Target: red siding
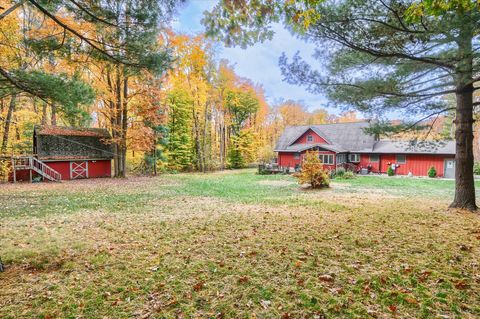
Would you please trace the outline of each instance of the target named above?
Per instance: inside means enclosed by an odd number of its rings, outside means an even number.
[[[358,165],[359,168],[366,168],[370,165],[372,166],[371,171],[374,172],[379,172],[380,160],[377,162],[371,162],[370,159],[370,155],[368,154],[361,154],[360,157],[360,162]]]
[[[406,164],[397,164],[396,154],[380,154],[378,163],[370,162],[369,154],[362,154],[361,157],[360,167],[367,167],[368,165],[372,165],[372,172],[378,172],[385,173],[390,165],[394,163],[399,165],[396,170],[396,174],[401,175],[406,175],[410,172],[415,176],[427,176],[428,171],[433,165],[437,172],[437,176],[442,177],[444,173],[444,163],[445,159],[454,159],[454,156],[450,155],[436,155],[418,154],[406,155]]]
[[[450,155],[426,155],[418,154],[406,155],[406,164],[398,164],[396,158],[396,154],[379,154],[379,162],[370,162],[370,154],[361,154],[360,159],[360,163],[358,163],[358,168],[366,168],[370,165],[372,166],[371,171],[375,173],[386,173],[389,165],[396,162],[399,166],[396,170],[396,175],[406,175],[410,172],[415,176],[427,176],[428,171],[432,165],[436,169],[438,177],[443,177],[444,171],[444,161],[447,159],[454,159],[454,156]],[[296,163],[300,165],[305,152],[301,152],[300,159],[293,158],[295,153],[283,152],[278,153],[278,165],[286,167],[295,167]],[[326,168],[330,169],[334,169],[336,165],[325,165]],[[318,152],[325,154],[336,154],[333,152],[328,152]]]
[[[30,174],[29,170],[17,170],[16,175],[16,181],[20,182],[21,181],[30,181]],[[9,182],[13,182],[13,172],[10,172],[9,175],[8,180]],[[39,175],[35,172],[32,172],[32,179],[38,176]]]
[[[95,161],[89,161],[89,165],[88,174],[89,178],[111,177],[111,161],[109,160],[99,160]]]
[[[111,177],[111,160],[88,160],[88,178]],[[58,162],[44,162],[49,166],[60,173],[62,175],[62,179],[66,180],[70,179],[70,161],[60,161]]]
[[[326,140],[321,137],[316,133],[312,130],[310,129],[306,132],[293,143],[302,144],[310,144],[315,143],[328,144]],[[312,142],[308,142],[307,140],[307,136],[312,134],[313,140]]]
[[[88,178],[92,178],[111,177],[111,160],[88,160]],[[70,161],[53,161],[51,162],[45,162],[45,164],[58,172],[62,175],[62,180],[70,180]],[[30,177],[28,170],[17,171],[17,181],[29,181]],[[9,180],[13,182],[13,176],[11,173]],[[38,176],[34,171],[32,177]]]
[[[70,162],[68,161],[62,161],[60,162],[45,162],[46,166],[47,165],[61,174],[62,178],[62,180],[66,180],[70,179]]]
[[[278,164],[279,166],[288,167],[295,167],[295,165],[300,164],[301,164],[302,160],[305,155],[306,151],[300,152],[300,156],[299,160],[294,158],[295,153],[291,152],[279,152],[278,155]],[[322,154],[332,154],[334,159],[334,165],[325,165],[325,168],[329,169],[333,169],[335,168],[336,158],[335,153],[330,151],[320,151],[317,153]]]
[[[278,165],[284,167],[295,167],[296,164],[300,164],[301,160],[299,157],[299,159],[295,159],[294,156],[295,153],[283,152],[279,152],[278,157]]]

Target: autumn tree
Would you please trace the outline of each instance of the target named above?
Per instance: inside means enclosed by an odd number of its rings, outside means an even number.
[[[312,151],[307,151],[304,158],[302,164],[302,170],[294,175],[297,179],[299,184],[308,184],[312,188],[316,188],[329,187],[330,181],[328,171],[324,167],[320,159],[319,160],[318,152]]]
[[[411,116],[420,114],[432,116],[449,110],[442,97],[448,94],[455,95],[456,178],[455,195],[451,207],[476,210],[473,170],[473,107],[479,103],[473,101],[473,93],[479,88],[474,84],[479,81],[480,17],[478,1],[377,1],[274,1],[262,0],[258,1],[222,1],[203,19],[209,34],[223,40],[228,44],[248,45],[272,37],[271,22],[280,22],[300,37],[318,46],[316,57],[324,67],[321,71],[313,68],[297,54],[291,60],[283,55],[280,60],[281,69],[288,82],[305,86],[312,92],[326,92],[331,100],[337,105],[366,112],[381,114],[389,110],[402,110]]]
[[[10,98],[9,106],[4,119],[1,153],[5,154],[10,140],[12,125],[15,121],[16,114],[31,104],[32,108],[36,113],[39,100],[43,105],[42,115],[46,113],[46,106],[51,104],[53,113],[53,106],[59,104],[58,112],[69,123],[76,123],[84,121],[89,116],[82,105],[92,104],[95,95],[93,90],[74,70],[66,68],[53,70],[51,66],[55,58],[55,52],[60,51],[60,45],[54,46],[54,40],[59,31],[58,27],[32,6],[27,5],[22,2],[12,3],[2,4],[9,9],[0,14],[0,27],[3,31],[0,35],[1,50],[0,59],[0,93],[2,100]],[[19,140],[21,134],[16,134],[16,139]],[[20,8],[23,13],[20,17]]]
[[[168,158],[168,166],[172,169],[181,171],[192,169],[193,161],[193,143],[191,131],[192,115],[191,108],[192,102],[187,92],[183,91],[180,89],[173,89],[168,94],[168,123],[168,140],[166,147]]]

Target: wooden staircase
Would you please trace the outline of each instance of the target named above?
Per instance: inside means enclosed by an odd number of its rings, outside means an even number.
[[[16,182],[16,171],[21,170],[28,170],[33,171],[37,173],[41,176],[51,181],[57,182],[61,181],[62,177],[60,173],[56,171],[43,162],[32,156],[20,156],[16,157],[12,157],[12,164],[13,170],[14,182]]]

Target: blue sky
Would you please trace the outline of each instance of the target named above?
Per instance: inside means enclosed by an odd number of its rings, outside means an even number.
[[[248,78],[254,82],[263,85],[268,101],[272,104],[282,98],[300,101],[311,111],[320,108],[328,109],[329,113],[340,114],[340,109],[326,108],[326,100],[324,96],[320,95],[314,95],[306,91],[303,87],[292,85],[284,82],[278,64],[278,59],[284,51],[288,57],[293,56],[299,50],[302,56],[309,61],[314,61],[310,58],[314,52],[314,46],[306,43],[294,37],[280,25],[275,25],[274,29],[276,33],[272,40],[257,44],[251,47],[244,49],[238,47],[232,48],[226,48],[220,44],[218,54],[220,58],[226,59],[235,65],[235,71],[240,76]],[[209,10],[215,5],[217,1],[205,0],[190,0],[184,7],[180,8],[179,15],[172,25],[175,31],[190,34],[202,33],[204,29],[200,22],[205,10]]]

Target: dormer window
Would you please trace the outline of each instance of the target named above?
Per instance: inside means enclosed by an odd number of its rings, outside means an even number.
[[[307,135],[307,142],[313,142],[313,135]]]

